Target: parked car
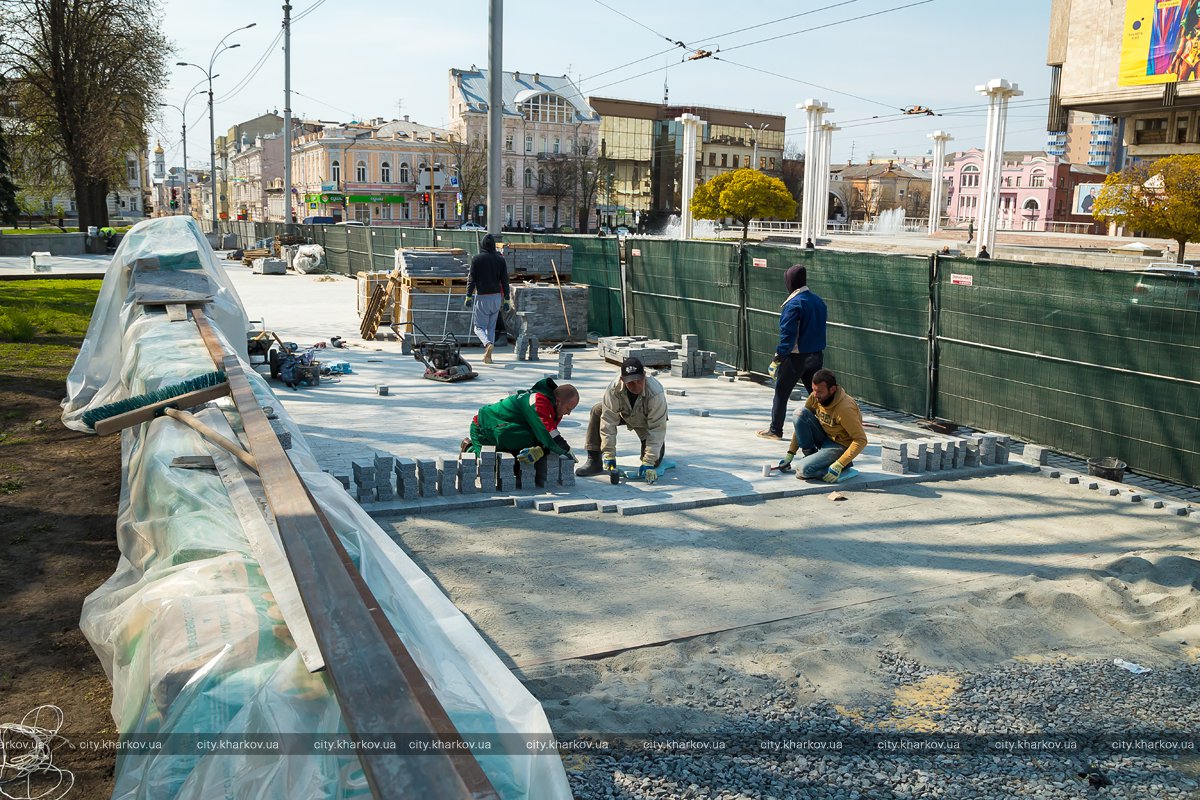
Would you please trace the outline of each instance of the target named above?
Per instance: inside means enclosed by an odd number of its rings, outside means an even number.
[[[471,231],[484,232],[488,231],[486,227],[474,222],[466,222],[460,226],[459,230]]]
[[[302,224],[309,225],[332,225],[336,223],[335,217],[329,216],[310,216],[302,219]]]
[[[351,220],[337,223],[335,224],[339,226],[354,227],[366,227],[366,224],[360,221]]]
[[[530,226],[530,231],[533,233],[546,233],[546,228],[543,224],[535,223]]]
[[[624,238],[629,236],[630,232],[628,228],[624,226],[617,226],[616,233],[619,238]]]
[[[1200,310],[1200,267],[1185,265],[1162,265],[1154,264],[1139,273],[1139,279],[1133,290],[1134,295],[1130,303],[1140,306],[1173,307]]]

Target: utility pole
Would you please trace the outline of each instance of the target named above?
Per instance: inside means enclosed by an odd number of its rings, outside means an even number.
[[[283,7],[284,15],[283,24],[284,42],[285,82],[284,125],[283,129],[284,145],[283,164],[284,220],[287,225],[294,222],[292,199],[291,154],[291,120],[290,97],[290,17],[291,5],[285,0]]]
[[[492,234],[498,234],[502,226],[501,154],[502,142],[503,104],[503,48],[502,41],[503,19],[503,0],[489,0],[489,26],[490,32],[488,61],[489,77],[488,128],[488,143],[487,228]]]

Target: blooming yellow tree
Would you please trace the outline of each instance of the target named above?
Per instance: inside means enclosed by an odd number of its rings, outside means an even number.
[[[696,188],[691,204],[692,214],[699,219],[735,219],[742,225],[743,233],[742,240],[746,241],[750,220],[766,218],[791,219],[795,216],[797,205],[786,186],[781,180],[767,176],[756,170],[743,168],[718,175]]]
[[[1092,213],[1095,218],[1120,224],[1149,235],[1172,239],[1178,244],[1177,262],[1183,263],[1186,243],[1200,239],[1200,155],[1172,155],[1153,162],[1131,166],[1120,172],[1109,175],[1097,196]]]

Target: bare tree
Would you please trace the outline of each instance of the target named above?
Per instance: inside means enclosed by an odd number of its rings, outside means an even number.
[[[577,143],[574,156],[576,179],[578,219],[578,231],[588,233],[590,225],[590,212],[601,181],[604,159],[598,157],[598,150],[589,139],[582,139]]]
[[[781,169],[781,178],[791,194],[798,204],[796,219],[800,218],[801,212],[799,206],[802,199],[805,170],[805,156],[796,140],[791,140],[787,144],[783,153]]]
[[[446,148],[455,166],[459,180],[458,189],[461,195],[466,218],[473,218],[474,206],[486,198],[487,188],[487,145],[486,138],[477,137],[470,141],[455,138]]]
[[[108,224],[107,199],[109,188],[123,174],[126,152],[144,148],[146,125],[156,108],[166,75],[166,62],[172,48],[160,30],[160,10],[156,0],[0,0],[0,26],[6,33],[0,44],[0,71],[11,79],[21,119],[28,133],[19,140],[20,157],[25,166],[43,170],[51,160],[64,163],[75,192],[80,229]]]
[[[538,194],[554,197],[554,227],[558,228],[560,220],[560,207],[564,198],[572,194],[576,185],[575,161],[564,154],[548,156],[544,170],[539,170],[539,181]]]

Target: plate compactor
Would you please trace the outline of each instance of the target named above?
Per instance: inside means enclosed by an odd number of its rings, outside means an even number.
[[[467,361],[462,358],[459,343],[453,334],[447,333],[438,341],[431,340],[419,327],[412,323],[422,339],[413,345],[414,358],[424,364],[426,368],[423,377],[430,380],[449,383],[472,379],[479,376]]]

